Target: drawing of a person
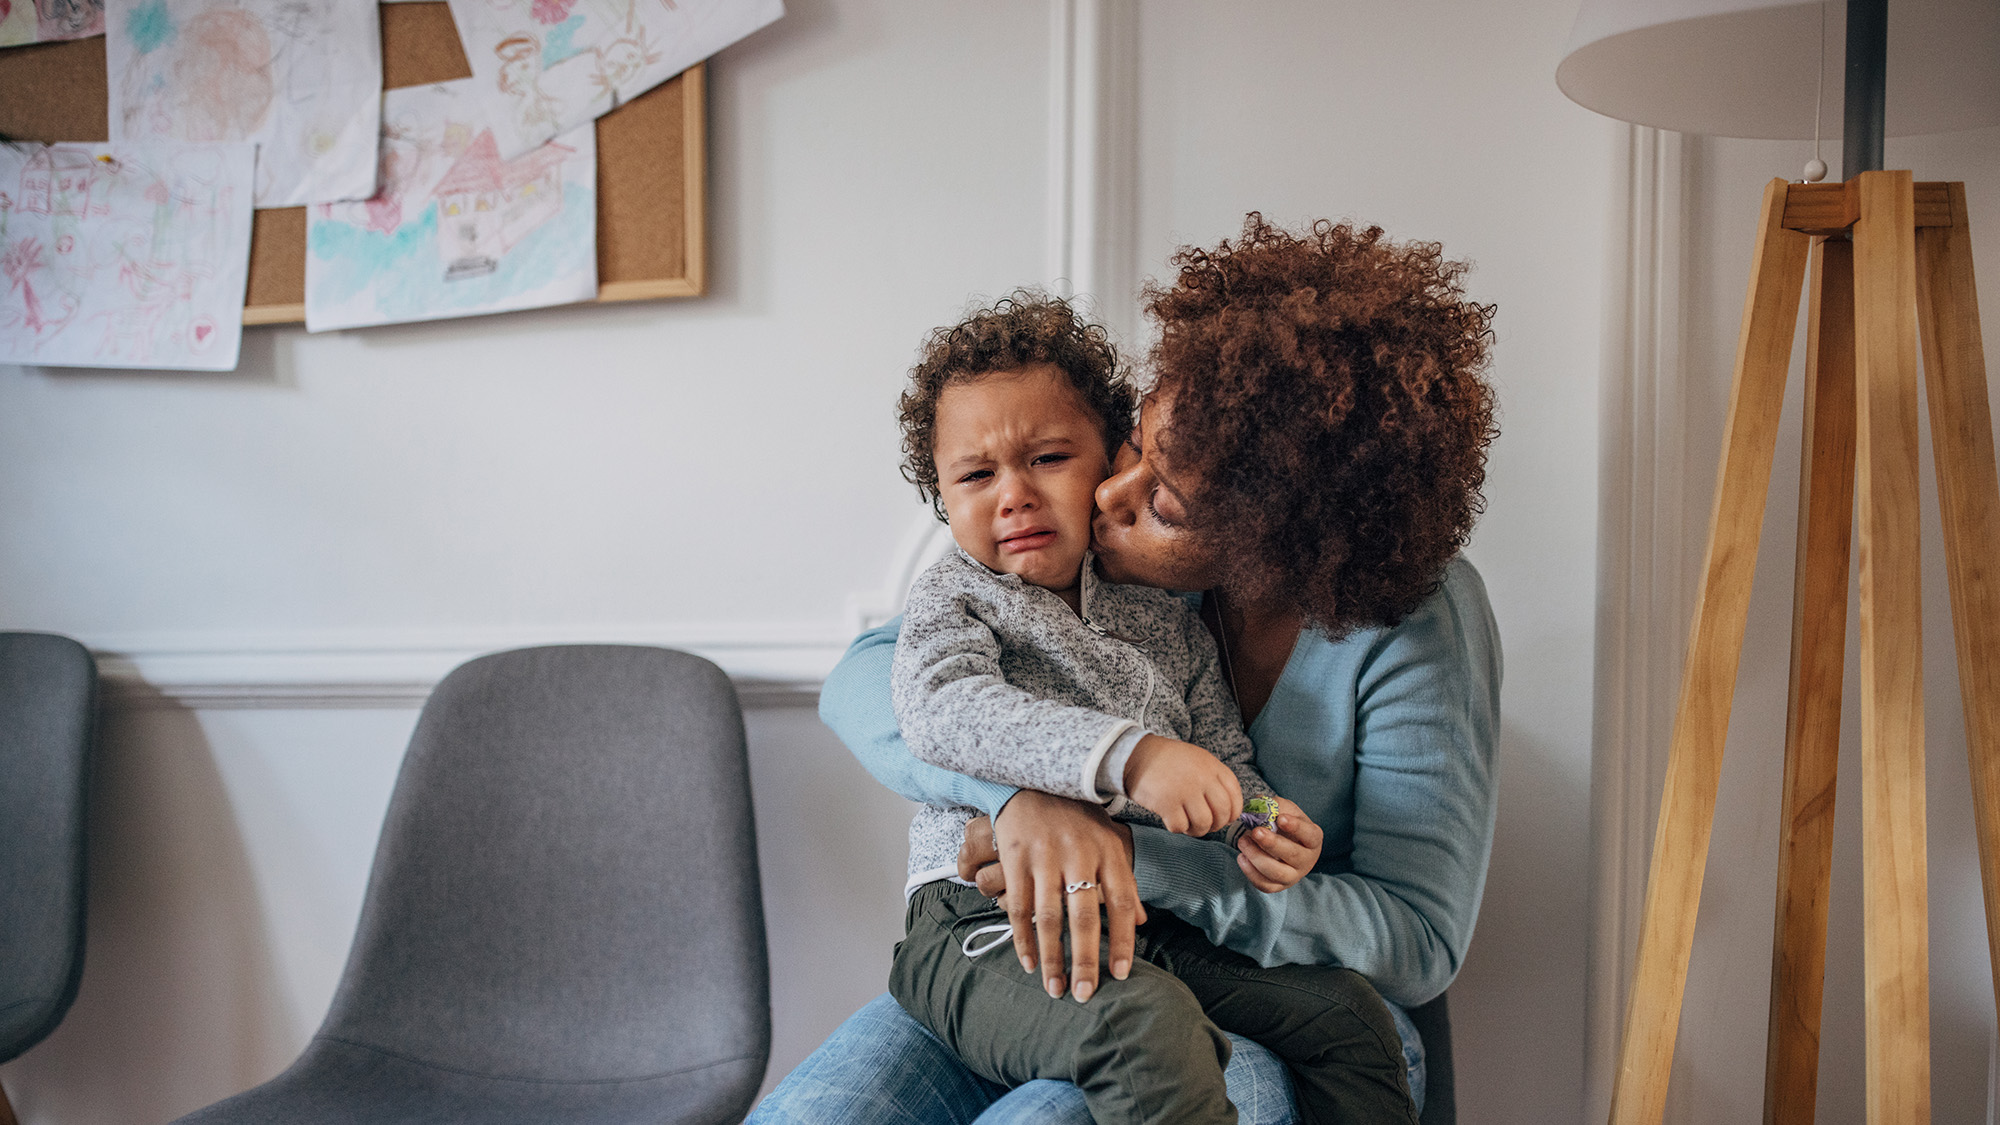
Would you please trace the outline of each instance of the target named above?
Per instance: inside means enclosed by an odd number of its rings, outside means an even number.
[[[520,121],[527,126],[555,125],[557,121],[554,103],[539,86],[541,45],[533,35],[521,34],[502,39],[493,49],[502,63],[498,78],[497,87],[520,102]]]

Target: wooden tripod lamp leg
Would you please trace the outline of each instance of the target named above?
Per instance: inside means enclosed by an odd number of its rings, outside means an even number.
[[[1623,1125],[1659,1122],[1662,1116],[1717,793],[1720,765],[1743,639],[1761,524],[1810,238],[1782,227],[1787,184],[1773,179],[1765,193],[1742,330],[1706,558],[1685,667],[1651,865],[1634,978],[1628,1003],[1610,1119]]]
[[[1918,1125],[1929,1120],[1928,935],[1925,836],[1918,464],[1915,221],[1913,182],[1908,171],[1863,172],[1858,178],[1859,218],[1854,227],[1856,293],[1860,544],[1860,615],[1867,1119],[1871,1125]]]
[[[1839,742],[1856,446],[1852,245],[1843,238],[1817,245],[1810,289],[1804,435],[1787,730],[1765,1088],[1766,1125],[1810,1125],[1814,1122]]]
[[[1918,304],[1958,660],[1971,771],[1989,944],[1997,995],[2000,1000],[2000,500],[1963,183],[1947,184],[1953,223],[1947,227],[1925,227],[1917,230]]]

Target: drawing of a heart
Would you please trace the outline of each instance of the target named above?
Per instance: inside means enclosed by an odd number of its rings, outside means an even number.
[[[205,323],[195,325],[194,330],[197,342],[205,342],[213,330],[212,325]]]

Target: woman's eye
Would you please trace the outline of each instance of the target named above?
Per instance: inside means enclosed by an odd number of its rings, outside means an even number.
[[[1178,520],[1170,518],[1162,512],[1157,502],[1159,491],[1157,488],[1147,494],[1146,507],[1148,514],[1154,519],[1164,525],[1171,527],[1179,526]]]

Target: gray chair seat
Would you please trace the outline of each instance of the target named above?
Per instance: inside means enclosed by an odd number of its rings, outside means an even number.
[[[766,1062],[763,1052],[648,1078],[607,1081],[553,1081],[457,1072],[362,1045],[340,1042],[321,1035],[315,1038],[298,1061],[276,1080],[189,1117],[184,1122],[251,1122],[374,1125],[623,1125],[638,1123],[735,1121],[744,1114],[749,1096],[762,1080]]]
[[[268,1122],[290,1125],[724,1122],[743,1115],[762,1077],[770,1045],[767,967],[742,722],[732,686],[716,666],[683,652],[627,646],[553,646],[497,654],[466,663],[440,683],[422,713],[390,802],[353,949],[325,1023],[297,1061],[273,1081],[181,1119],[183,1125]]]
[[[44,1039],[65,1016],[81,981],[85,930],[85,806],[88,760],[95,733],[97,678],[95,662],[86,648],[70,638],[44,633],[0,632],[0,1063],[15,1058]]]

